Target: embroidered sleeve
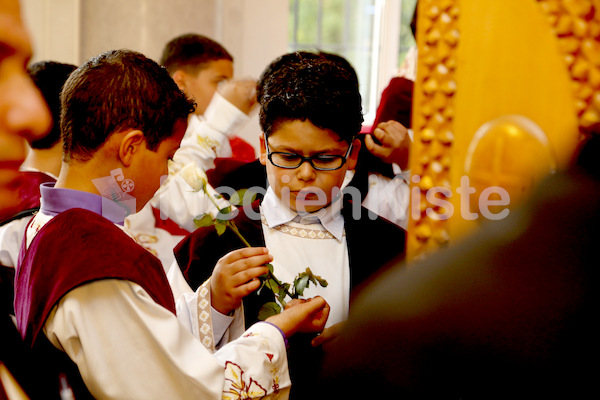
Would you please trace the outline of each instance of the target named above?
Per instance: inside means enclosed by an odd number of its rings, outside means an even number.
[[[200,286],[197,291],[197,302],[199,334],[199,338],[201,342],[211,353],[215,353],[215,341],[213,335],[213,330],[211,314],[210,293],[210,279]]]
[[[244,326],[245,322],[244,318],[243,305],[240,305],[234,312],[232,316],[226,316],[221,314],[211,307],[210,290],[210,279],[209,279],[201,285],[197,291],[197,318],[199,338],[204,346],[212,353],[231,341],[240,337],[244,332]]]
[[[257,323],[247,330],[238,340],[218,351],[217,356],[226,356],[225,367],[225,384],[223,390],[222,398],[227,400],[260,398],[269,399],[288,399],[289,391],[291,385],[285,349],[285,343],[281,334],[278,329],[266,323]],[[253,356],[252,360],[243,354],[247,351],[251,351]],[[230,352],[235,350],[235,356]]]

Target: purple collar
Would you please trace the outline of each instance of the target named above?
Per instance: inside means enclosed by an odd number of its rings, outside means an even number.
[[[125,217],[131,212],[121,204],[96,194],[71,189],[61,188],[55,188],[53,183],[45,183],[40,186],[41,198],[41,206],[40,211],[47,215],[54,216],[69,209],[78,208],[84,209],[95,213],[102,216],[112,222],[123,226]]]

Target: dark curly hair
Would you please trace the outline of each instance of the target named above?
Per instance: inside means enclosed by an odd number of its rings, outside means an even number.
[[[195,109],[194,102],[186,97],[180,90],[164,68],[141,54],[130,50],[113,50],[92,58],[72,73],[64,86],[61,96],[61,132],[64,143],[64,161],[75,159],[81,161],[89,160],[93,155],[106,141],[111,134],[126,129],[138,129],[143,132],[150,150],[155,151],[162,141],[173,135],[175,122],[186,119]]]
[[[296,120],[309,121],[317,127],[333,131],[343,140],[350,143],[359,132],[363,121],[361,98],[355,71],[347,61],[339,56],[327,53],[293,52],[284,55],[273,61],[262,74],[257,86],[257,94],[260,105],[260,124],[264,133],[268,136],[283,122]]]

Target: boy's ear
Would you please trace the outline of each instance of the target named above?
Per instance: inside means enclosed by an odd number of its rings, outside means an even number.
[[[355,168],[358,160],[358,156],[361,148],[361,142],[360,140],[356,138],[352,143],[352,149],[349,156],[348,155],[347,164],[348,165],[347,169],[351,170]]]
[[[266,165],[267,161],[267,151],[266,147],[265,138],[263,134],[260,134],[259,143],[260,141],[260,153],[259,160],[262,165]]]
[[[119,150],[118,155],[120,160],[125,167],[129,167],[132,163],[134,157],[139,154],[141,150],[146,148],[146,139],[142,131],[138,130],[132,130],[127,132],[122,133],[122,138],[119,146]]]
[[[172,77],[175,82],[181,91],[185,92],[186,84],[186,73],[182,70],[177,70],[173,75]]]

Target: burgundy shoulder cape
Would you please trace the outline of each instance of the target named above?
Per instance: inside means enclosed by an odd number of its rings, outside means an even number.
[[[74,288],[96,280],[107,279],[120,279],[132,281],[144,288],[157,303],[175,313],[175,306],[172,293],[162,266],[159,260],[140,246],[124,232],[102,216],[83,209],[71,209],[56,216],[41,229],[26,250],[24,239],[15,279],[15,311],[19,330],[26,343],[32,345],[43,326],[51,310],[62,297]]]

